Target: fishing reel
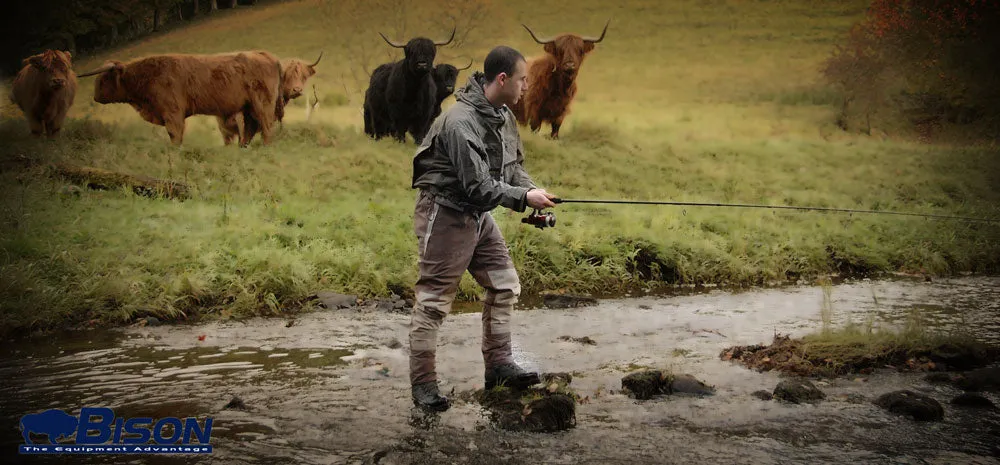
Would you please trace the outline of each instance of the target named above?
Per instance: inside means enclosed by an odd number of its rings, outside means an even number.
[[[539,229],[543,229],[547,227],[554,227],[556,223],[556,219],[554,213],[550,212],[542,212],[538,209],[534,209],[533,212],[521,220],[523,223],[532,225]]]

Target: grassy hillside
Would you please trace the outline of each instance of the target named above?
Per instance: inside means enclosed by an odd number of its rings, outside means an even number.
[[[277,314],[299,307],[305,297],[322,288],[373,297],[408,290],[416,279],[416,243],[412,227],[413,190],[409,189],[414,145],[367,139],[360,130],[366,68],[402,55],[381,42],[377,30],[401,41],[416,33],[445,39],[451,27],[440,12],[461,13],[459,44],[439,50],[439,60],[462,64],[468,55],[478,70],[488,49],[506,43],[531,56],[542,52],[519,23],[546,37],[567,31],[593,36],[613,16],[606,38],[582,64],[578,98],[557,142],[523,129],[529,170],[539,184],[562,197],[784,204],[1000,217],[1000,158],[994,145],[921,144],[900,128],[884,126],[873,137],[842,132],[832,123],[840,101],[819,79],[818,66],[866,6],[862,1],[825,2],[822,8],[797,2],[711,1],[629,1],[610,8],[605,2],[443,2],[409,2],[374,11],[383,2],[304,0],[240,9],[76,63],[79,73],[105,61],[168,52],[213,52],[258,48],[310,61],[325,52],[313,82],[322,105],[307,122],[304,98],[293,102],[277,142],[268,147],[224,147],[213,117],[189,117],[183,148],[170,147],[165,129],[144,122],[130,106],[93,103],[93,78],[84,78],[65,132],[53,141],[31,138],[22,115],[5,101],[0,122],[3,203],[0,227],[0,324],[5,330],[93,320],[120,324],[147,313],[167,318]],[[522,216],[499,209],[494,214],[507,238],[527,292],[557,288],[608,293],[649,280],[750,284],[832,272],[911,271],[938,274],[1000,270],[1000,225],[903,217],[737,209],[564,204],[556,209],[558,227],[541,231],[519,223]],[[69,191],[66,182],[14,164],[18,158],[67,162],[190,183],[194,196],[188,201],[152,200],[124,191]],[[466,275],[459,297],[473,300],[480,291]]]

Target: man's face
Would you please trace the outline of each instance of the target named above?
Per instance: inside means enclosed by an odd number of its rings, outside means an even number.
[[[509,108],[516,104],[528,89],[527,76],[527,66],[525,60],[519,60],[516,65],[514,73],[510,76],[506,76],[502,87],[504,99]]]

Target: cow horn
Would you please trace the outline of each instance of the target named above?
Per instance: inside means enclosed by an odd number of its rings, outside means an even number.
[[[319,62],[322,57],[323,53],[323,51],[322,50],[317,59],[313,64],[309,65],[310,68],[315,67]]]
[[[77,77],[85,77],[89,76],[103,73],[113,68],[116,64],[108,62],[104,64],[100,67],[95,70],[82,74],[77,75]]]
[[[468,69],[472,67],[473,62],[472,58],[469,58],[470,60],[469,64],[466,66],[462,68],[458,68],[459,71]]]
[[[393,47],[398,48],[405,48],[405,45],[402,45],[395,43],[387,38],[387,37],[380,32],[379,33],[379,34],[387,43]]]
[[[540,44],[545,45],[553,42],[555,40],[553,39],[540,40],[537,36],[536,38],[535,34],[526,25],[522,24],[522,25],[529,33],[536,42]]]
[[[588,37],[584,37],[583,40],[587,42],[594,43],[598,43],[602,41],[605,35],[606,31],[611,19],[609,19],[606,24],[604,28],[600,37],[596,38],[596,39]]]
[[[453,27],[453,32],[452,30],[451,36],[447,41],[442,43],[436,42],[435,43],[436,46],[445,46],[451,43],[454,38],[457,28]]]

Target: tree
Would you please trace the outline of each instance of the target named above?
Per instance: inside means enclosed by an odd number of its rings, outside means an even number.
[[[946,123],[966,124],[979,121],[995,127],[1000,119],[1000,89],[996,84],[1000,79],[995,63],[1000,62],[1000,0],[873,0],[863,20],[852,28],[844,45],[838,45],[823,67],[823,75],[845,93],[844,110],[839,118],[845,128],[852,107],[868,121],[879,108],[909,115],[910,122],[919,125]]]

